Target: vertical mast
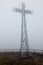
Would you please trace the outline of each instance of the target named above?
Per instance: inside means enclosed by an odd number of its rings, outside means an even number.
[[[20,56],[23,57],[25,56],[26,57],[29,55],[30,55],[30,49],[29,46],[28,41],[27,30],[26,23],[26,19],[25,14],[31,14],[33,12],[29,10],[25,10],[25,3],[22,3],[22,9],[16,8],[15,10],[16,12],[20,12],[22,14],[22,18],[21,29],[21,43],[20,52]],[[25,52],[27,53],[24,53]],[[28,53],[29,53],[29,54],[28,54]]]

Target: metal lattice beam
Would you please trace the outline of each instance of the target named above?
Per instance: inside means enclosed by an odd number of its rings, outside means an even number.
[[[28,56],[30,54],[30,50],[28,42],[27,30],[26,23],[26,19],[25,14],[31,14],[33,12],[29,10],[25,10],[25,3],[22,3],[22,9],[16,8],[14,9],[13,7],[13,11],[15,11],[21,13],[22,13],[22,18],[21,31],[21,44],[20,51],[20,55],[21,57]],[[26,52],[26,54],[23,53]],[[29,54],[28,55],[28,53],[29,53]]]

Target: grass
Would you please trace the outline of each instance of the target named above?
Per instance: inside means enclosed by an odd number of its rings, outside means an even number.
[[[19,59],[18,54],[20,53],[16,52],[18,53],[12,52],[10,53],[6,52],[8,53],[4,52],[6,53],[0,53],[0,65],[43,65],[43,55],[33,54],[32,58],[33,56],[33,59],[29,60],[31,59],[26,60],[28,59],[21,59],[23,60]]]

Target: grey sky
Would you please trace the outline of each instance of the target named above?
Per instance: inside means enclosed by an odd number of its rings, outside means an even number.
[[[21,35],[21,14],[19,13],[13,12],[12,8],[13,10],[13,7],[19,8],[23,8],[21,6],[21,2],[24,2],[25,1],[26,7],[26,9],[29,9],[33,11],[33,12],[32,16],[30,13],[30,15],[26,15],[27,31],[28,35],[28,43],[29,41],[30,48],[35,49],[33,48],[38,49],[43,49],[43,0],[4,0],[0,0],[0,49],[5,49],[3,48],[10,49],[20,48],[20,46],[21,38],[20,40],[21,36],[20,33]]]

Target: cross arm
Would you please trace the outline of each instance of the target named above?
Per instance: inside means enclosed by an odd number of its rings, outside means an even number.
[[[13,8],[13,11],[20,12],[22,12],[22,9],[17,8]]]
[[[13,8],[13,11],[20,12],[20,13],[24,11],[23,10],[18,8]],[[32,14],[33,12],[29,10],[25,10],[24,12],[28,14]]]
[[[34,13],[33,12],[29,10],[25,10],[25,13],[30,14]]]

